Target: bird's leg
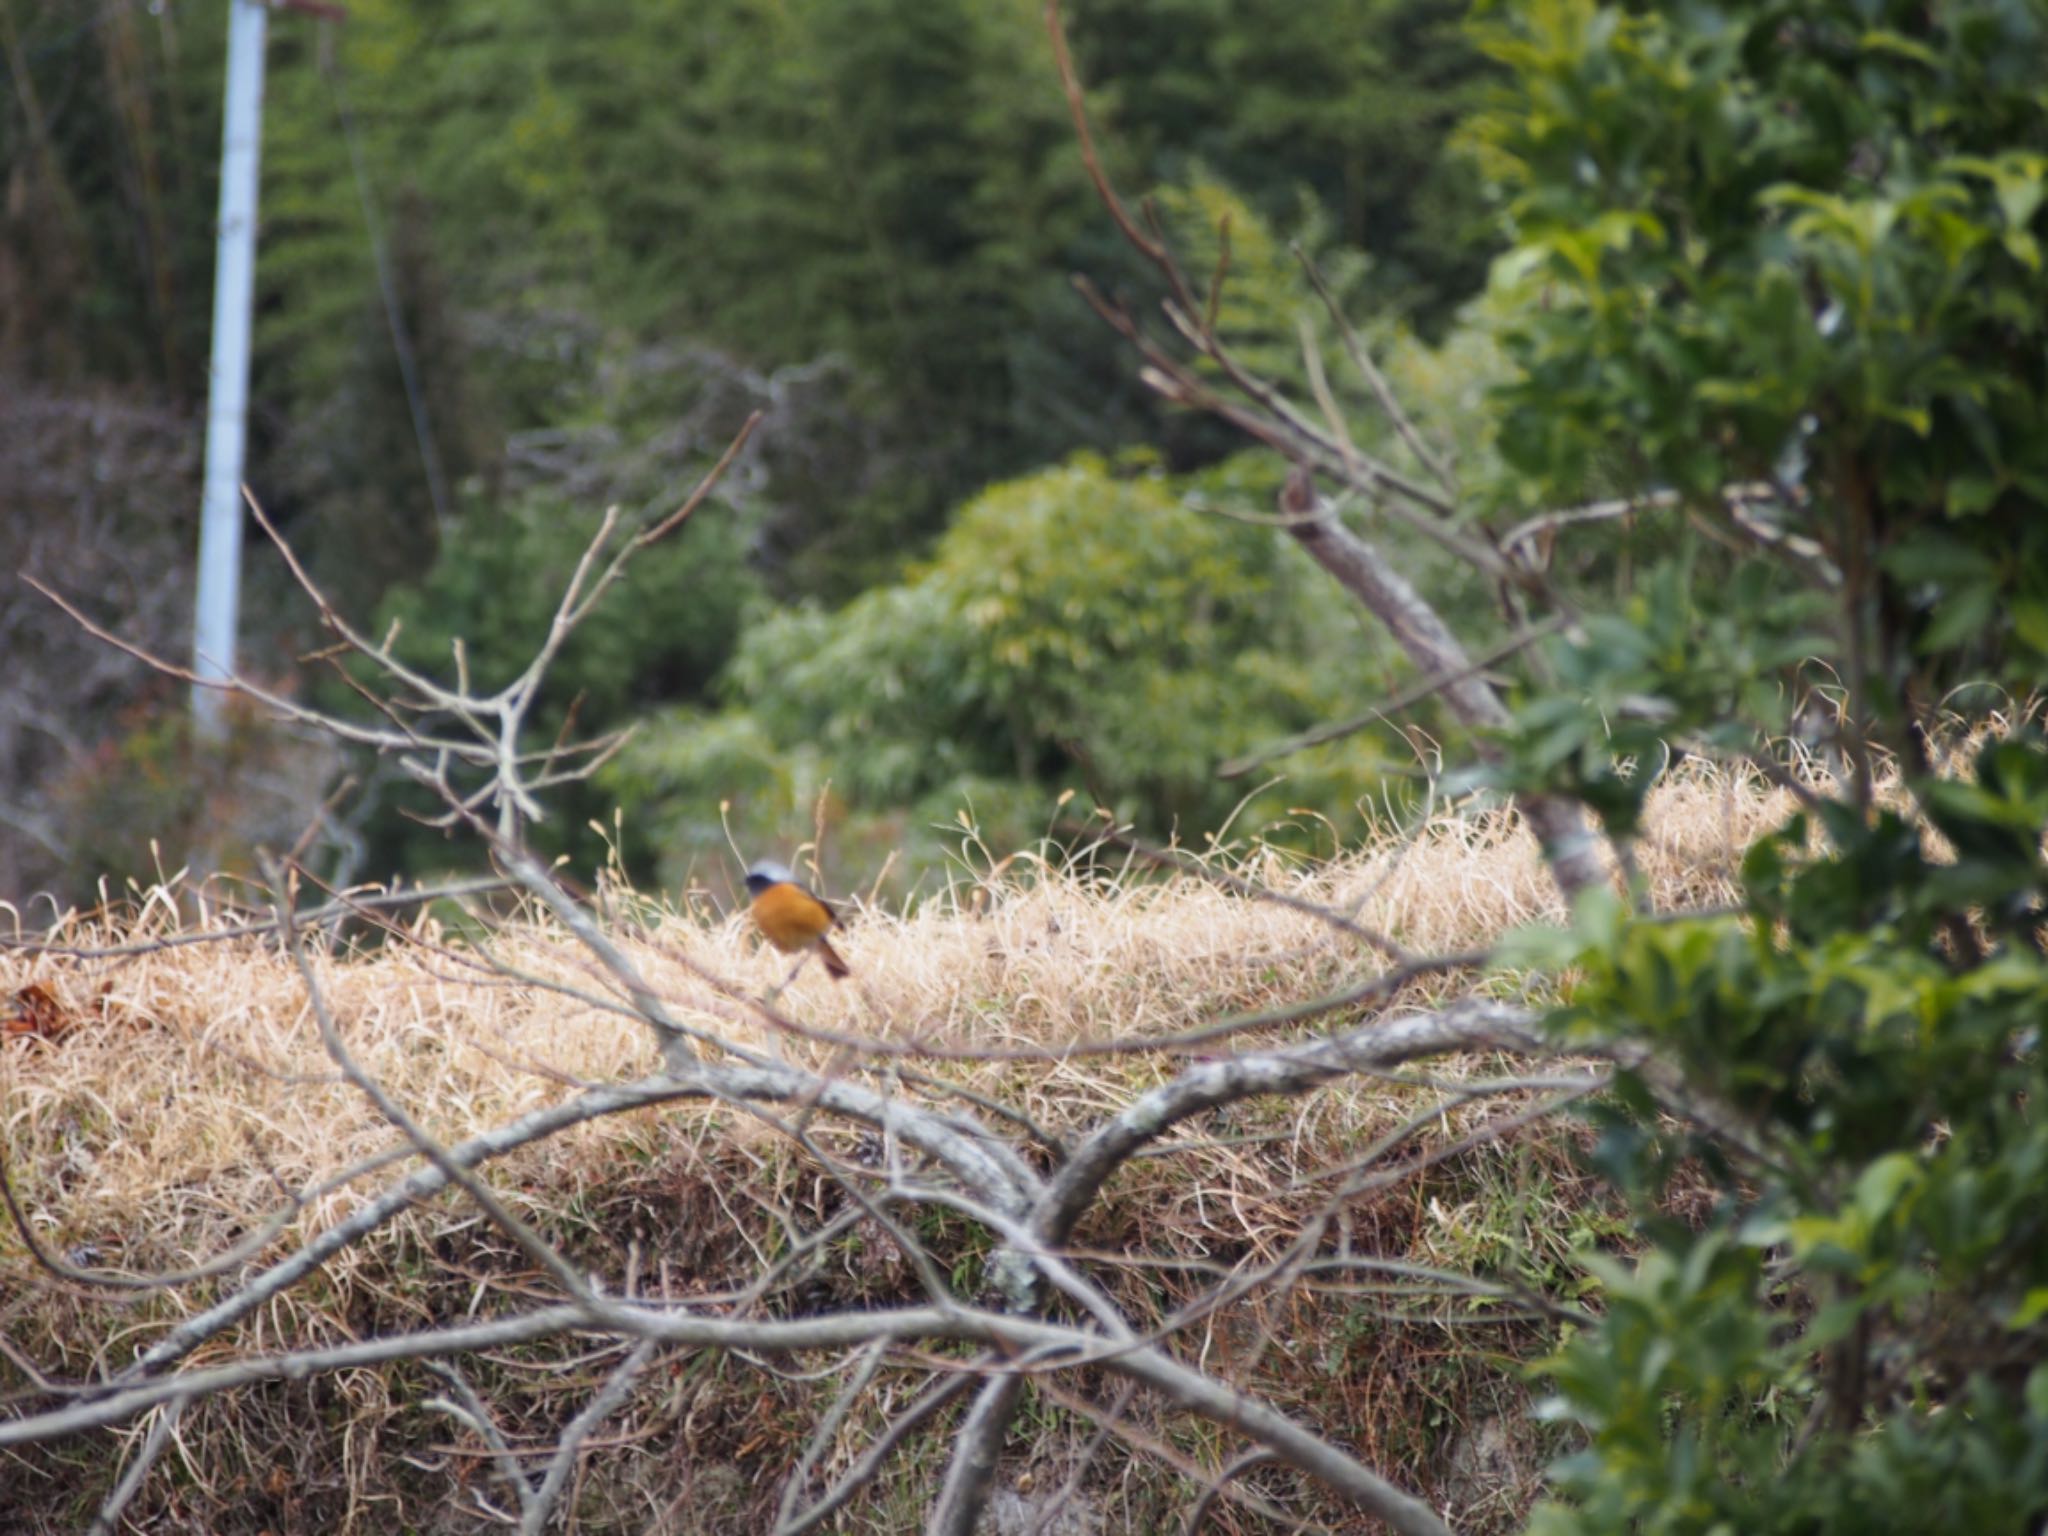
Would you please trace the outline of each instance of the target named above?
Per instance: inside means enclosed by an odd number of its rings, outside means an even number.
[[[811,951],[807,948],[799,956],[796,963],[786,977],[766,995],[765,1001],[771,1005],[777,1001],[782,993],[793,983],[811,956]]]

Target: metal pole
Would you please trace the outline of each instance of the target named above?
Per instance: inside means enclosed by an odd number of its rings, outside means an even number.
[[[267,5],[260,0],[228,0],[230,11],[209,400],[195,625],[194,670],[202,678],[226,678],[233,670],[238,615],[243,519],[241,492],[245,446]],[[194,719],[201,736],[217,740],[223,732],[222,695],[217,689],[193,686]]]

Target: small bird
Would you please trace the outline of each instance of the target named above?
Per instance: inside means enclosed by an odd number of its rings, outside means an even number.
[[[773,861],[760,861],[748,869],[745,882],[751,895],[750,915],[767,940],[784,953],[796,953],[815,948],[822,959],[826,970],[835,980],[850,975],[850,967],[825,936],[837,920],[833,908],[798,882],[790,869]]]

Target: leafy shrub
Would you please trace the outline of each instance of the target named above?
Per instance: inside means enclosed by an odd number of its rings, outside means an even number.
[[[1636,1263],[1587,1256],[1605,1312],[1547,1362],[1552,1414],[1583,1433],[1531,1528],[1541,1532],[2032,1531],[2048,1511],[2048,1077],[2039,1024],[2048,1014],[2048,749],[2032,730],[1981,719],[1954,768],[1935,707],[1959,685],[1990,681],[2026,694],[2048,680],[2037,610],[2048,483],[2042,238],[2048,135],[2037,73],[2048,17],[2039,5],[1731,4],[1665,10],[1560,3],[1490,10],[1486,39],[1512,86],[1473,132],[1519,243],[1497,268],[1494,302],[1516,375],[1499,393],[1501,452],[1527,499],[1662,492],[1684,534],[1637,575],[1638,591],[1551,648],[1551,686],[1530,691],[1508,742],[1509,782],[1567,788],[1629,836],[1656,766],[1671,748],[1736,754],[1801,787],[1806,810],[1746,852],[1743,913],[1660,923],[1597,891],[1553,955],[1581,978],[1552,1022],[1566,1040],[1621,1037],[1649,1047],[1597,1114],[1596,1163],[1636,1205],[1646,1250]],[[1744,552],[1727,582],[1704,583],[1689,547],[1702,531]],[[1712,1210],[1684,1222],[1664,1199],[1679,1168],[1714,1191]],[[1723,488],[1762,481],[1772,489],[1763,520],[1738,517]],[[1796,725],[1840,774],[1814,774],[1781,740]],[[1828,719],[1794,716],[1815,679],[1826,679]]]
[[[807,800],[828,782],[851,809],[950,825],[969,798],[989,839],[1007,851],[1041,834],[1062,788],[1085,792],[1155,832],[1219,827],[1245,791],[1213,776],[1221,760],[1348,708],[1384,689],[1388,664],[1335,589],[1277,534],[1184,505],[1186,495],[1220,505],[1267,503],[1270,472],[1240,463],[1185,480],[1084,455],[1060,468],[994,487],[963,509],[931,558],[903,583],[870,591],[834,614],[810,606],[771,616],[746,631],[726,681],[740,718],[674,714],[629,748],[606,783],[671,851],[691,847],[709,828],[706,806],[773,807],[756,834],[808,828]],[[1341,819],[1396,766],[1357,741],[1328,751],[1280,790],[1263,793],[1246,814],[1253,827],[1299,803]]]

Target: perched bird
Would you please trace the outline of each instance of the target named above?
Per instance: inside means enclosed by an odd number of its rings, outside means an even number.
[[[748,870],[745,881],[751,896],[750,916],[770,943],[787,954],[816,948],[829,975],[836,979],[850,975],[850,968],[825,936],[836,921],[834,909],[798,882],[790,869],[773,861],[759,861]]]

